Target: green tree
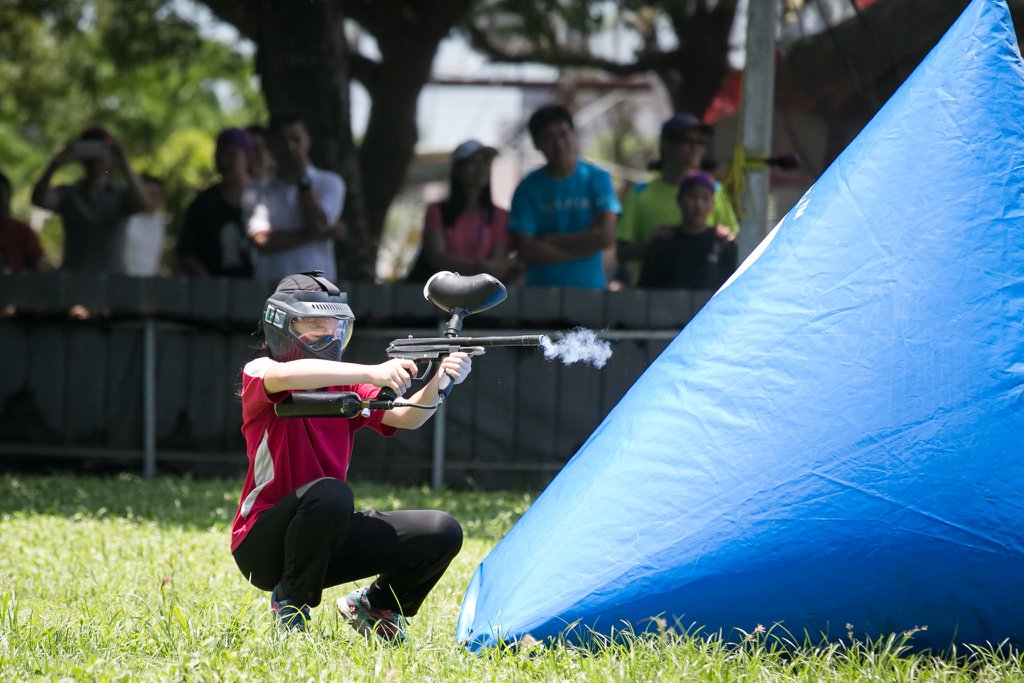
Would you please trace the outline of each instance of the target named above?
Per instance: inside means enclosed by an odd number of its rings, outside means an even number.
[[[137,170],[164,177],[168,184],[168,211],[178,215],[197,190],[212,179],[212,138],[222,126],[245,124],[265,117],[259,91],[254,85],[252,60],[231,46],[201,36],[199,28],[177,14],[162,0],[0,0],[0,86],[0,164],[16,186],[15,212],[27,211],[29,188],[55,151],[88,124],[100,123],[116,134],[125,146]]]
[[[739,0],[621,0],[611,3],[600,0],[537,0],[526,3],[515,0],[486,0],[475,5],[473,13],[462,28],[473,46],[494,61],[508,63],[539,63],[567,69],[597,71],[623,76],[652,72],[662,81],[676,110],[703,113],[728,73],[729,40]],[[590,40],[598,33],[614,27],[625,28],[636,37],[636,47],[629,58],[621,60],[595,53]]]
[[[314,139],[313,162],[341,173],[348,186],[345,214],[350,233],[349,242],[341,252],[343,274],[352,279],[372,279],[376,253],[388,209],[403,185],[417,143],[417,101],[422,88],[428,83],[437,47],[477,0],[309,0],[302,2],[281,2],[277,0],[201,0],[220,16],[257,45],[256,66],[269,110],[288,107],[302,114]],[[372,100],[367,129],[358,146],[352,136],[349,102],[349,84],[354,79],[366,88]],[[350,42],[345,28],[357,29],[367,40]],[[368,43],[375,45],[375,51],[366,49]]]

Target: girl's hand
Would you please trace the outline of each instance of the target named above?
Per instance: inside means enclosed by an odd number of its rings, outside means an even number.
[[[412,385],[412,378],[416,375],[417,368],[414,361],[406,359],[391,359],[378,365],[369,366],[369,381],[377,387],[390,387],[401,397]]]
[[[460,384],[467,378],[471,371],[472,360],[472,356],[463,352],[457,352],[443,358],[440,364],[439,373],[445,373],[449,375],[455,384]]]

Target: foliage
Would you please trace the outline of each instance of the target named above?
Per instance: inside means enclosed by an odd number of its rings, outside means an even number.
[[[517,63],[539,63],[588,73],[599,72],[618,77],[653,73],[662,81],[675,109],[703,113],[728,72],[729,38],[737,11],[738,0],[634,0],[570,2],[558,0],[524,3],[513,0],[481,0],[461,28],[475,47],[496,62]],[[595,48],[594,37],[613,31],[628,49],[618,49],[619,54],[609,54],[607,49]]]
[[[0,0],[0,81],[0,165],[15,185],[14,214],[27,214],[31,186],[54,153],[86,126],[100,122],[121,139],[137,171],[163,176],[170,182],[169,212],[177,215],[198,188],[212,176],[212,139],[219,127],[243,124],[264,118],[260,95],[254,85],[251,59],[228,45],[200,36],[199,28],[171,11],[163,0]],[[75,177],[73,171],[63,176],[64,180]]]
[[[563,0],[541,0],[525,3],[514,0],[487,0],[476,4],[464,29],[486,21],[489,25],[489,38],[503,44],[528,44],[534,61],[542,63],[572,50],[586,50],[586,41],[607,25],[610,13],[614,13],[616,4],[594,0],[567,2]]]
[[[0,476],[0,680],[208,680],[503,681],[532,680],[585,681],[695,680],[816,681],[875,680],[924,681],[1024,680],[1024,656],[1010,648],[990,645],[943,657],[908,651],[913,633],[866,642],[854,633],[839,643],[791,643],[786,635],[758,629],[733,643],[716,636],[678,634],[667,626],[649,637],[625,633],[620,640],[590,649],[536,644],[472,654],[454,644],[453,635],[462,593],[476,565],[528,506],[533,496],[525,493],[442,492],[355,484],[359,505],[379,508],[434,507],[452,511],[467,530],[465,548],[412,624],[409,643],[396,648],[366,642],[337,619],[331,605],[349,586],[329,589],[308,634],[282,635],[273,628],[265,594],[247,586],[227,551],[228,529],[237,503],[238,482],[168,478],[147,481],[124,475],[112,478],[12,475]]]

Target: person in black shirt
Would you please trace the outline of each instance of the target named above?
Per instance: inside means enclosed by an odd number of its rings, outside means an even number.
[[[178,241],[179,270],[186,275],[201,277],[229,277],[248,278],[253,276],[252,248],[248,239],[242,214],[243,194],[250,182],[249,170],[249,157],[253,149],[250,133],[240,128],[227,128],[220,132],[216,140],[215,164],[222,181],[199,193],[187,209],[181,234]]]
[[[638,286],[646,288],[678,288],[716,290],[730,277],[737,267],[737,245],[734,236],[723,234],[714,227],[708,227],[707,218],[714,205],[715,181],[708,173],[697,171],[686,174],[680,183],[677,198],[682,214],[682,224],[675,226],[664,226],[656,231],[645,251]]]

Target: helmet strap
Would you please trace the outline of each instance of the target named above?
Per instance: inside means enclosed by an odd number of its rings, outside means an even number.
[[[323,276],[324,275],[323,271],[316,270],[314,271],[304,272],[303,274],[313,279],[321,288],[326,293],[331,296],[338,296],[341,292],[337,287]]]

